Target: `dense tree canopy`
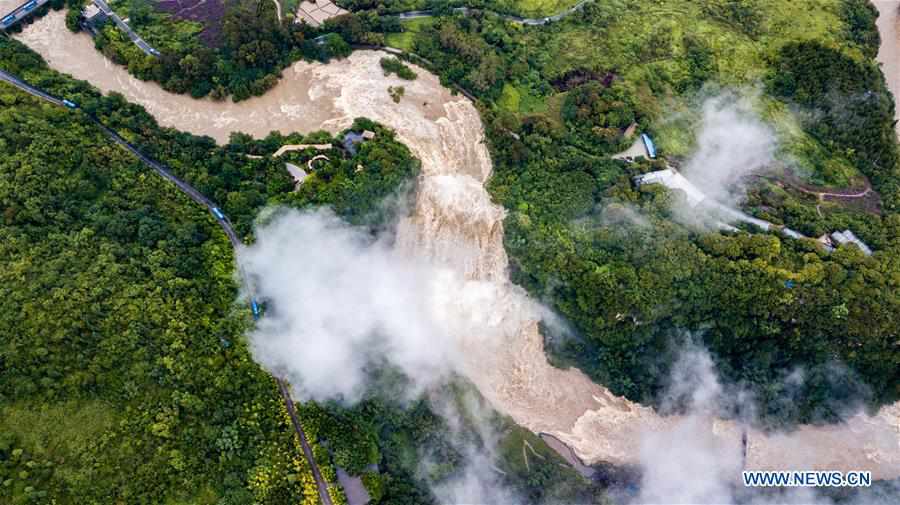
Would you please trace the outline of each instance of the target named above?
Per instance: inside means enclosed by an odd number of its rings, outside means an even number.
[[[879,190],[887,207],[895,210],[900,203],[900,169],[898,163],[897,138],[894,126],[894,101],[886,89],[882,73],[873,61],[860,59],[840,50],[811,41],[785,45],[779,54],[772,72],[771,88],[776,95],[813,111],[805,126],[815,136],[839,152],[844,151],[863,173],[870,177]]]
[[[795,7],[815,14],[814,23],[798,25],[782,3],[727,0],[699,3],[672,1],[655,6],[645,2],[591,3],[578,15],[543,28],[521,27],[489,13],[456,13],[409,26],[413,38],[387,37],[428,59],[443,78],[473,93],[483,104],[495,169],[490,191],[510,211],[505,230],[515,280],[546,300],[574,324],[579,337],[552,347],[558,360],[576,364],[621,395],[652,404],[657,401],[678,348],[688,339],[710,348],[727,382],[750,391],[760,403],[760,423],[768,425],[837,418],[840,403],[858,397],[873,406],[899,398],[896,299],[898,217],[895,213],[898,147],[893,126],[893,104],[873,58],[878,43],[872,8],[857,1],[835,1],[831,11]],[[845,160],[871,180],[880,195],[884,214],[830,205],[821,213],[812,199],[766,182],[752,186],[745,203],[749,211],[815,236],[838,229],[852,228],[880,253],[870,259],[847,247],[828,255],[814,244],[748,230],[727,235],[680,225],[671,212],[674,195],[658,187],[636,190],[632,176],[664,166],[647,162],[628,164],[606,158],[629,142],[622,134],[631,123],[658,136],[661,154],[689,154],[690,143],[680,140],[684,134],[663,123],[663,106],[688,99],[709,83],[747,85],[764,78],[768,92],[801,118],[804,145],[815,145],[815,170],[825,170],[837,160]],[[785,379],[792,373],[805,378],[798,390]],[[678,30],[664,26],[673,15],[683,23]],[[839,29],[813,33],[825,20]]]
[[[591,151],[610,152],[623,145],[622,132],[637,120],[633,95],[620,81],[610,86],[594,80],[570,90],[563,106],[562,117],[575,133],[575,144]]]
[[[291,446],[292,431],[280,414],[283,408],[273,382],[252,360],[240,337],[247,326],[246,310],[236,306],[229,245],[207,214],[75,115],[5,86],[0,90],[0,186],[3,312],[0,316],[0,468],[0,501],[7,503],[158,503],[175,500],[197,503],[281,503],[301,500],[302,492],[290,476],[297,462]],[[268,474],[265,486],[254,479]]]
[[[377,138],[361,144],[354,155],[335,149],[296,192],[280,158],[247,158],[247,152],[269,155],[283,142],[302,142],[304,137],[273,135],[257,142],[240,136],[223,148],[208,139],[160,128],[142,108],[127,103],[118,95],[102,98],[95,90],[46,69],[38,57],[15,41],[0,41],[0,66],[82,104],[84,113],[48,104],[4,84],[0,88],[0,235],[2,295],[6,303],[0,324],[0,429],[0,501],[15,503],[161,503],[169,501],[196,503],[283,503],[317,499],[307,466],[294,449],[293,432],[273,380],[252,361],[243,336],[250,322],[247,307],[236,303],[231,245],[208,213],[103,135],[84,115],[91,113],[222,205],[242,234],[250,236],[252,221],[262,206],[272,203],[294,206],[328,205],[355,222],[376,225],[385,217],[377,205],[415,175],[419,164],[388,128],[360,119],[352,128],[375,130]],[[328,452],[317,444],[317,458],[332,482],[334,477]],[[340,144],[339,139],[317,132],[309,140]],[[312,153],[292,153],[293,161],[302,164]]]
[[[526,27],[486,11],[452,12],[447,2],[352,0],[344,4],[363,11],[328,21],[320,30],[276,21],[271,2],[235,2],[225,19],[220,47],[180,46],[178,29],[161,38],[162,59],[146,59],[109,26],[97,42],[103,51],[141,77],[160,81],[169,90],[242,99],[272,87],[279,69],[302,56],[324,59],[349,53],[350,44],[395,44],[424,57],[443,80],[477,97],[496,169],[489,190],[509,212],[504,231],[514,279],[571,321],[575,336],[564,340],[548,333],[552,360],[576,365],[617,393],[652,405],[658,402],[678,350],[688,340],[709,348],[728,387],[748,391],[759,404],[759,423],[768,426],[837,419],[846,404],[861,401],[871,407],[900,399],[900,215],[898,211],[898,155],[892,104],[874,57],[878,43],[872,6],[861,0],[830,0],[826,4],[759,0],[592,2],[579,15],[542,27]],[[274,503],[298,497],[288,432],[268,378],[250,362],[239,338],[247,317],[234,307],[227,244],[204,215],[89,128],[61,111],[3,87],[2,128],[0,198],[4,293],[13,304],[0,323],[14,338],[0,344],[0,407],[12,428],[0,441],[0,459],[14,500],[85,497],[101,503],[112,497],[150,503],[166,499]],[[795,112],[802,126],[790,139],[813,147],[816,176],[842,162],[871,180],[883,203],[882,213],[818,201],[771,182],[753,184],[744,203],[746,211],[813,236],[850,227],[877,251],[869,258],[850,245],[829,253],[811,240],[792,240],[750,228],[724,233],[681,224],[671,210],[681,195],[658,187],[635,187],[633,176],[665,167],[665,160],[626,163],[609,157],[630,142],[626,127],[656,134],[662,156],[675,163],[693,147],[677,116],[706,85],[745,86],[764,81],[765,105]],[[378,132],[354,156],[337,149],[296,192],[283,161],[304,165],[314,153],[297,151],[278,161],[267,156],[284,143],[339,141],[327,134],[272,136],[258,141],[238,134],[222,149],[209,140],[161,128],[140,108],[44,70],[34,54],[8,41],[0,45],[1,65],[77,102],[220,203],[246,238],[258,208],[272,202],[295,206],[329,204],[356,223],[378,224],[378,202],[416,171],[417,165],[389,131],[362,119],[353,128]],[[426,503],[435,499],[427,485],[460,469],[461,457],[447,425],[425,400],[399,406],[389,398],[372,397],[353,407],[308,404],[300,412],[313,437],[330,441],[315,450],[363,479],[379,503]],[[510,484],[535,501],[559,495],[589,500],[593,490],[552,465],[529,471],[504,466]],[[108,478],[117,467],[136,468],[134,478],[116,480],[115,495],[101,495],[85,483]],[[437,17],[403,23],[383,13],[433,6]],[[44,424],[71,412],[71,424],[62,424],[80,444],[63,444]],[[415,463],[425,446],[448,463],[423,476]],[[521,450],[524,435],[506,424],[508,454]],[[136,26],[163,22],[136,6]],[[221,402],[223,412],[208,417],[206,407]],[[496,9],[519,12],[510,1]],[[574,482],[555,490],[548,482]]]

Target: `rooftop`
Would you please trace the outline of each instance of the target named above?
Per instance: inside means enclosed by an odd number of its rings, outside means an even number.
[[[694,207],[706,199],[706,195],[690,181],[681,174],[672,168],[668,168],[663,170],[647,173],[636,177],[635,181],[638,185],[649,184],[661,184],[671,189],[677,189],[681,190],[685,193],[690,206]]]
[[[294,179],[296,184],[302,183],[308,175],[306,171],[299,167],[291,163],[286,162],[285,167],[290,174]]]
[[[842,231],[836,231],[831,234],[832,241],[839,245],[850,243],[855,244],[866,256],[870,256],[873,253],[871,249],[849,229]]]
[[[327,19],[348,13],[348,11],[338,7],[330,0],[320,0],[313,2],[307,0],[301,2],[296,12],[296,23],[303,21],[313,27],[320,27]]]

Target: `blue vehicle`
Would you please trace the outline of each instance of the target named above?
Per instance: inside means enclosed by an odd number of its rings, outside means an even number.
[[[32,0],[23,6],[23,10],[27,12],[33,9],[37,6],[37,2],[36,0]]]
[[[212,212],[216,218],[220,220],[224,220],[225,218],[224,214],[221,211],[218,207],[214,207],[213,209],[212,207]]]
[[[642,134],[641,137],[649,157],[649,158],[654,159],[657,157],[655,146],[651,138],[646,134]]]
[[[260,309],[258,304],[255,298],[251,298],[251,308],[254,319],[259,319],[260,313]]]
[[[79,106],[78,105],[71,101],[63,98],[62,102],[65,106],[71,109],[75,109]]]
[[[0,22],[1,23],[5,26],[9,25],[15,21],[16,17],[13,13],[9,15],[5,16]]]

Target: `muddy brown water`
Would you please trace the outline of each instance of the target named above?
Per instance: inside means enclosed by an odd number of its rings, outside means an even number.
[[[432,73],[417,67],[418,79],[410,82],[384,76],[378,62],[382,53],[358,50],[349,58],[326,65],[300,62],[285,70],[281,82],[265,95],[238,103],[198,100],[166,92],[156,85],[136,79],[98,54],[87,34],[71,34],[64,26],[64,12],[52,12],[16,37],[42,55],[53,68],[89,82],[105,92],[116,91],[147,109],[163,125],[225,141],[233,130],[261,137],[273,130],[307,132],[322,129],[334,132],[348,126],[355,117],[365,116],[392,127],[422,162],[422,175],[413,214],[398,227],[398,243],[413,254],[445,265],[454,273],[444,280],[447,316],[466,355],[466,373],[495,408],[536,433],[546,432],[567,445],[585,462],[638,463],[646,436],[677,433],[684,420],[678,416],[663,417],[648,408],[614,395],[576,369],[556,369],[547,362],[537,324],[540,308],[508,280],[508,261],[503,245],[503,209],[493,203],[484,186],[492,169],[478,113],[470,102],[449,92]],[[882,408],[875,416],[857,415],[844,424],[824,427],[804,426],[789,434],[749,433],[746,466],[753,469],[871,470],[876,478],[900,477],[900,403]],[[707,418],[694,421],[715,453],[741,458],[741,428],[732,422]],[[397,105],[386,92],[389,85],[404,85],[407,93]]]
[[[877,59],[881,64],[889,89],[893,95],[896,103],[900,93],[900,0],[872,0],[879,13],[879,17],[877,21],[877,25],[881,38],[881,43],[878,54]],[[900,106],[895,111],[895,118],[900,118]],[[897,125],[898,134],[900,134],[900,121]]]

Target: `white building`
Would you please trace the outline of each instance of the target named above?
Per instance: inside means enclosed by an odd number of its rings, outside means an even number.
[[[850,243],[855,244],[866,256],[870,256],[873,253],[871,249],[849,229],[842,231],[836,231],[831,234],[831,238],[834,244],[839,245]]]
[[[302,183],[308,175],[306,171],[299,167],[291,163],[286,162],[285,167],[289,173],[294,179],[296,185],[302,184]]]
[[[672,168],[651,172],[635,177],[635,182],[638,186],[646,184],[661,184],[670,189],[677,189],[683,191],[687,198],[688,203],[691,207],[695,207],[707,198],[705,194],[690,181],[678,172]]]

